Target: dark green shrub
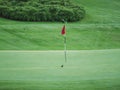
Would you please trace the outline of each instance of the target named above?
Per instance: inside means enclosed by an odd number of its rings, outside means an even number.
[[[58,22],[59,20],[60,22],[62,18],[63,19],[66,21],[74,21],[72,20],[74,13],[72,9],[64,8],[63,9],[61,8],[57,15]]]
[[[85,10],[79,6],[74,5],[69,1],[71,0],[2,0],[0,3],[0,16],[11,19],[25,21],[60,21],[64,19],[65,20],[69,22],[78,21],[84,18],[85,14]]]
[[[30,0],[12,0],[10,1],[15,1],[20,2],[23,1],[21,2],[26,2]]]

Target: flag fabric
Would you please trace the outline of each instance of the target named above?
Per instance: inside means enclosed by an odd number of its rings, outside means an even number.
[[[66,34],[65,25],[64,25],[61,32],[62,35]]]

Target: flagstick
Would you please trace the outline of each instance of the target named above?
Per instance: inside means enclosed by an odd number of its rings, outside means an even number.
[[[66,40],[66,34],[64,37],[64,50],[65,58],[65,62],[67,62],[67,51]]]
[[[65,27],[65,31],[64,42],[64,50],[65,58],[65,62],[67,62],[67,47],[66,43],[67,39],[66,40],[67,29]],[[66,26],[67,21],[66,23],[64,20],[64,25]]]
[[[65,64],[67,61],[67,51],[66,38],[66,24],[65,26],[66,23],[64,19],[63,18],[64,26],[62,29],[62,32],[61,33],[64,37],[64,50],[65,60]],[[61,65],[62,68],[64,65]]]

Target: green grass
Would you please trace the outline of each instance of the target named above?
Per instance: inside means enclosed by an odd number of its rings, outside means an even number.
[[[1,34],[0,32],[0,49],[3,50],[9,50],[13,49],[18,50],[25,50],[23,49],[32,50],[54,50],[63,49],[63,38],[60,34],[61,28],[62,28],[62,24],[56,24],[52,23],[54,24],[37,24],[13,25],[0,25],[1,29],[0,27]],[[76,50],[83,49],[104,49],[115,48],[119,48],[120,46],[120,26],[115,24],[106,24],[108,25],[100,24],[80,24],[82,25],[76,24],[68,24],[67,27],[67,49],[72,50],[72,49]]]
[[[113,49],[120,48],[120,14],[119,10],[120,6],[120,1],[118,0],[73,0],[74,3],[80,4],[84,6],[86,11],[86,17],[80,22],[71,23],[67,23],[67,49],[71,50],[92,49]],[[62,23],[54,22],[55,23],[47,22],[23,22],[10,20],[2,18],[0,18],[0,49],[3,50],[50,50],[59,50],[63,49],[63,37],[60,35],[61,29],[63,25]]]
[[[67,58],[68,62],[64,63],[64,55],[63,51],[0,51],[0,90],[67,90],[102,90],[119,90],[120,88],[120,71],[119,73],[120,67],[120,59],[119,61],[120,55],[120,49],[115,49],[111,50],[94,50],[68,51],[67,54]],[[59,67],[63,64],[65,64],[63,68]]]
[[[106,24],[111,23],[116,23],[116,24],[120,23],[120,11],[119,13],[120,4],[119,6],[120,2],[119,0],[73,0],[73,2],[77,2],[75,3],[80,4],[84,6],[86,10],[87,16],[86,14],[86,19],[84,19],[82,23],[102,23]]]
[[[86,10],[86,17],[81,22],[67,23],[67,49],[71,50],[73,51],[67,51],[67,58],[68,62],[64,63],[64,51],[46,51],[49,50],[63,50],[63,38],[60,34],[61,29],[63,25],[62,23],[54,22],[55,23],[47,22],[23,22],[10,20],[0,17],[0,50],[4,50],[0,52],[0,90],[120,90],[120,31],[120,10],[119,12],[120,4],[120,0],[71,0],[75,3],[80,4],[84,6]],[[5,50],[33,50],[31,51],[3,51]],[[42,51],[32,51],[34,50],[44,50]],[[59,67],[64,64],[63,68]],[[101,50],[95,50],[97,49],[103,49]]]

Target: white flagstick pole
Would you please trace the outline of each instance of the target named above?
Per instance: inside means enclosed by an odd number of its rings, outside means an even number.
[[[67,62],[67,50],[66,39],[66,35],[65,33],[64,40],[64,50],[65,58],[65,62]]]

